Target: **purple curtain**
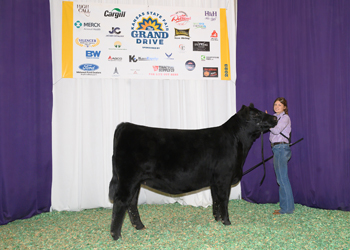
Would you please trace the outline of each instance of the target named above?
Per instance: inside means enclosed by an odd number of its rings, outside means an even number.
[[[0,224],[5,224],[13,220],[27,218],[40,213],[49,211],[51,204],[52,157],[51,148],[52,81],[50,18],[49,0],[34,0],[28,1],[16,0],[0,1],[0,46],[2,53],[0,60]]]
[[[350,210],[350,114],[350,103],[347,99],[350,95],[350,0],[245,0],[238,1],[237,60],[237,109],[243,104],[254,103],[257,108],[273,113],[273,101],[280,96],[287,98],[292,125],[292,142],[304,137],[304,140],[292,147],[292,157],[289,163],[289,175],[296,203],[316,208]],[[278,203],[278,188],[273,168],[272,159],[267,164],[267,174],[264,184],[258,186],[263,174],[262,166],[244,176],[242,180],[242,197],[249,201],[259,203]],[[245,171],[261,161],[261,142],[255,141],[244,167]],[[264,137],[264,145],[265,157],[272,156],[267,133]]]

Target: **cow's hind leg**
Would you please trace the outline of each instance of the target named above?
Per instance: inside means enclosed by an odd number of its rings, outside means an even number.
[[[134,193],[140,189],[134,186],[135,185],[132,186],[127,182],[122,179],[119,182],[118,187],[116,191],[115,197],[113,197],[113,207],[111,227],[111,236],[112,236],[114,240],[118,240],[121,236],[121,232],[122,226],[125,216],[125,214],[130,205],[132,200],[133,200]],[[131,178],[130,180],[129,178],[130,183],[134,183],[137,181],[133,182]]]
[[[114,198],[113,207],[112,217],[111,228],[111,236],[112,236],[114,240],[118,240],[121,236],[121,230],[125,215],[127,208],[128,207],[119,200],[115,199]]]
[[[139,187],[135,193],[128,209],[128,212],[131,223],[134,227],[138,230],[144,229],[145,227],[141,221],[137,206],[138,198],[139,197],[140,185]]]

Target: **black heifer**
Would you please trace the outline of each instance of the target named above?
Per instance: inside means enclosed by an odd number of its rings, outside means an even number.
[[[251,103],[249,107],[245,106],[221,126],[211,128],[195,130],[184,130],[153,128],[127,123],[120,123],[115,131],[112,161],[113,165],[113,175],[109,188],[109,199],[114,202],[111,227],[111,235],[116,241],[121,235],[121,230],[126,211],[128,212],[132,225],[139,230],[144,228],[138,212],[137,205],[140,186],[142,184],[169,194],[180,194],[210,186],[213,203],[213,215],[217,221],[221,221],[226,225],[230,225],[228,210],[228,204],[231,186],[238,183],[242,177],[242,169],[249,150],[262,131],[266,131],[277,124],[276,117],[260,111]]]

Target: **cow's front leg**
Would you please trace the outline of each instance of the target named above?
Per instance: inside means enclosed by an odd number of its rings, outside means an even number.
[[[114,201],[113,208],[112,216],[111,229],[111,236],[112,236],[114,240],[118,240],[121,236],[121,230],[125,215],[127,207],[125,203],[123,203],[119,200],[115,199]]]
[[[229,219],[228,208],[228,200],[229,200],[227,196],[227,199],[223,199],[220,203],[219,208],[221,210],[220,212],[222,220],[222,223],[225,225],[231,225],[231,223]]]
[[[131,224],[138,230],[144,229],[145,227],[141,221],[137,206],[138,198],[139,196],[140,186],[135,193],[128,209],[129,219],[130,217]]]
[[[221,220],[221,222],[225,225],[231,225],[231,223],[229,219],[228,208],[228,204],[230,192],[230,185],[225,185],[226,187],[223,186],[213,185],[211,189],[212,191],[213,202],[216,202],[216,206],[215,211],[213,206],[213,210],[214,216],[217,221]]]

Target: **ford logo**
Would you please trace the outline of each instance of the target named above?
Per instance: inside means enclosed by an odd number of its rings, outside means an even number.
[[[79,66],[80,69],[86,71],[94,71],[100,68],[98,67],[100,66],[98,66],[94,64],[83,64]]]

